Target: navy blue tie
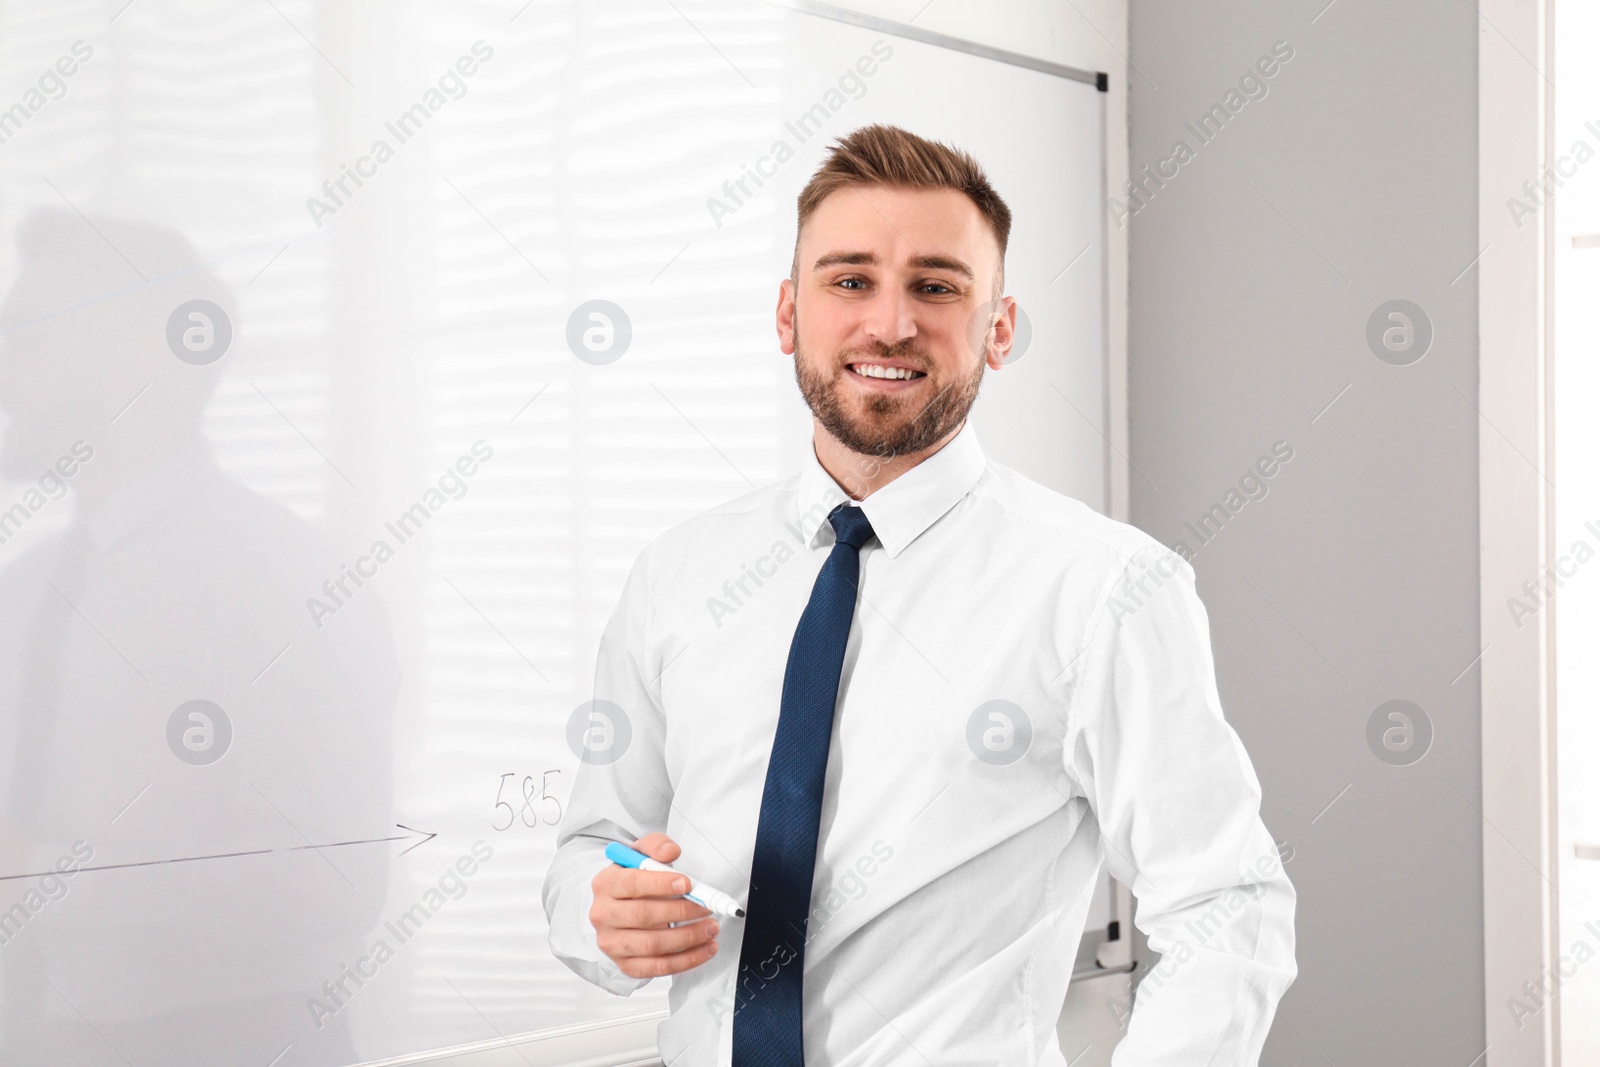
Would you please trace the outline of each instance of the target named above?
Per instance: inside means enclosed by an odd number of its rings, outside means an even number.
[[[817,578],[793,639],[784,678],[780,714],[766,776],[755,845],[733,1025],[733,1062],[736,1067],[802,1067],[802,975],[825,775],[842,665],[857,598],[859,550],[874,533],[861,508],[840,503],[828,516],[837,539]]]

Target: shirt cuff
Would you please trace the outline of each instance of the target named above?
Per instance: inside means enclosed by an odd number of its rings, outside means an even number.
[[[549,944],[554,955],[578,976],[598,987],[618,996],[627,996],[649,983],[652,979],[631,977],[622,972],[613,960],[599,949],[596,932],[588,918],[593,902],[592,878],[602,869],[603,863],[577,872],[557,893],[550,914]]]

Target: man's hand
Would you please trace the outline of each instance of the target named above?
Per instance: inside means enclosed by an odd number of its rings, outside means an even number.
[[[681,897],[690,884],[687,877],[677,873],[624,868],[611,863],[592,880],[594,902],[588,916],[597,932],[598,947],[627,975],[636,978],[653,978],[682,972],[707,962],[717,951],[718,924],[707,909]],[[663,833],[651,833],[632,844],[633,848],[658,861],[669,864],[680,856],[681,848]],[[668,925],[675,922],[689,923],[675,928]]]

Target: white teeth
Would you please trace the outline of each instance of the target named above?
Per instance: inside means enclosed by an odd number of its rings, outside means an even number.
[[[863,376],[891,379],[904,380],[919,376],[917,372],[902,368],[885,367],[876,365],[857,364],[852,366],[853,371]]]

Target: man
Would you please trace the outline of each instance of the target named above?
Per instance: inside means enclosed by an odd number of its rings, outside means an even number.
[[[1159,980],[1143,983],[1114,1066],[1255,1064],[1278,1000],[1293,978],[1293,891],[1259,815],[1260,784],[1218,701],[1206,620],[1188,565],[1151,539],[984,457],[968,417],[986,366],[999,371],[1014,339],[1015,300],[1000,296],[1011,214],[972,157],[893,127],[869,126],[840,140],[801,194],[795,263],[778,296],[777,329],[815,419],[813,454],[797,476],[729,502],[667,531],[640,554],[601,642],[595,692],[610,748],[584,755],[543,894],[553,951],[581,977],[624,996],[658,976],[674,975],[659,1044],[667,1064],[1021,1064],[1062,1066],[1056,1026],[1101,861],[1138,896],[1137,923],[1163,958]],[[745,901],[746,918],[719,918],[681,897],[677,874],[613,867],[601,851],[617,839]]]

